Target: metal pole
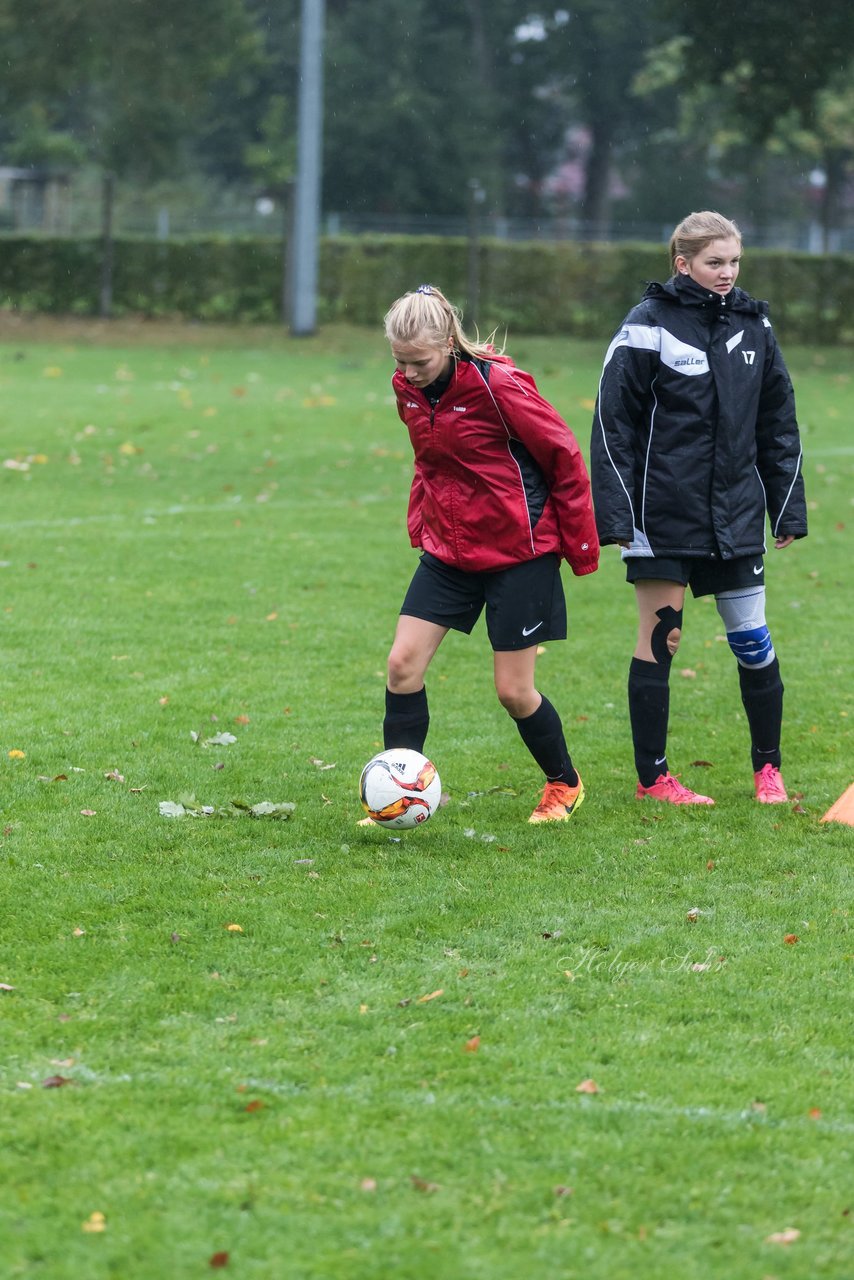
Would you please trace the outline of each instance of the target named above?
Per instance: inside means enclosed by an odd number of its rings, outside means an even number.
[[[291,299],[291,331],[297,337],[315,332],[316,314],[322,154],[322,108],[324,0],[302,0],[296,183],[294,193],[293,246],[293,277]]]
[[[480,208],[487,195],[477,178],[469,179],[468,268],[466,321],[476,326],[480,309]]]
[[[282,225],[282,275],[281,318],[284,324],[289,324],[293,314],[294,276],[295,265],[294,256],[294,184],[292,180],[286,180],[281,187],[283,204]]]

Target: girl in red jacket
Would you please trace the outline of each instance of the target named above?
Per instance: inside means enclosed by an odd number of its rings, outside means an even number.
[[[425,672],[449,629],[470,633],[485,606],[487,630],[493,651],[495,690],[547,780],[543,795],[529,821],[566,821],[582,805],[585,789],[568,753],[559,713],[534,685],[537,646],[543,641],[566,638],[566,611],[559,564],[565,558],[577,576],[596,570],[599,550],[586,467],[575,439],[565,422],[538,392],[533,379],[492,346],[472,341],[463,331],[459,313],[435,286],[423,285],[394,302],[385,318],[385,330],[397,368],[392,380],[399,414],[408,429],[416,458],[408,512],[409,537],[422,556],[404,600],[389,660],[383,745],[422,751],[429,725]]]

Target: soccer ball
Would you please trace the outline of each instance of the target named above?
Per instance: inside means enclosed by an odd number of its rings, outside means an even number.
[[[441,796],[441,783],[435,767],[423,754],[410,749],[398,748],[385,751],[372,758],[365,766],[360,777],[359,790],[362,806],[373,821],[383,826],[400,829],[412,828],[427,821],[438,807]]]

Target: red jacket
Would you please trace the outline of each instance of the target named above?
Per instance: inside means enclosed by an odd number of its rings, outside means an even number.
[[[415,454],[415,471],[408,508],[408,528],[411,544],[424,549],[443,562],[469,572],[497,570],[552,552],[567,560],[576,576],[593,572],[598,567],[599,543],[592,509],[588,472],[574,435],[552,406],[540,395],[530,374],[516,368],[508,357],[496,357],[490,361],[460,359],[448,388],[433,409],[423,392],[409,384],[398,370],[392,378],[400,417],[407,426]]]

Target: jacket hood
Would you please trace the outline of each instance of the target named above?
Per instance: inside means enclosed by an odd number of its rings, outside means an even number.
[[[756,300],[736,285],[724,299],[719,295],[702,287],[689,277],[678,275],[670,279],[663,285],[657,282],[649,282],[643,295],[644,300],[654,298],[680,305],[699,307],[720,313],[722,309],[757,315],[767,315],[769,308],[768,301]]]

